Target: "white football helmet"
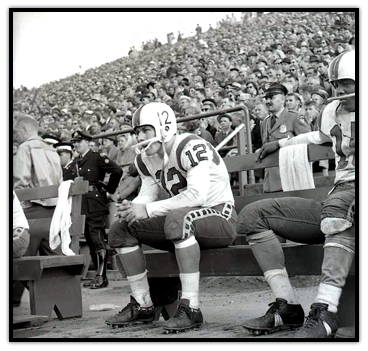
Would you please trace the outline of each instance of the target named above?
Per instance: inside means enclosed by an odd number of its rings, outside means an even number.
[[[328,73],[329,81],[331,82],[343,79],[351,79],[355,81],[355,49],[350,51],[344,52],[339,55],[332,60],[330,64],[328,69]]]
[[[171,107],[164,103],[160,102],[153,102],[140,106],[133,115],[132,120],[132,126],[135,132],[137,127],[145,125],[148,125],[153,127],[156,133],[156,137],[158,141],[162,142],[166,142],[170,141],[177,132],[177,124],[175,114]]]

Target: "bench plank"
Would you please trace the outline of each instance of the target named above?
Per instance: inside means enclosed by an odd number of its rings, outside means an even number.
[[[228,170],[228,172],[236,172],[254,170],[259,169],[270,168],[278,166],[279,162],[279,149],[275,153],[270,154],[259,162],[256,162],[256,154],[239,155],[223,159]],[[334,154],[330,145],[320,145],[308,144],[308,158],[310,162],[328,159],[334,159]]]
[[[53,186],[38,187],[34,188],[20,189],[15,190],[19,201],[25,201],[39,199],[58,198],[58,193],[59,185],[51,185]],[[69,195],[80,195],[85,194],[88,190],[88,181],[76,181],[70,185]]]
[[[201,251],[200,268],[200,272],[201,276],[264,276],[253,254],[249,245],[237,245],[225,248],[205,250]],[[285,257],[285,261],[287,269],[290,275],[320,275],[323,256],[323,249],[322,245],[307,245],[290,243],[282,244]],[[174,277],[179,276],[179,271],[176,259],[174,253],[157,250],[149,250],[144,252],[148,271],[148,277],[156,278],[161,277]],[[349,273],[355,275],[355,260]],[[122,269],[121,261],[117,259],[117,265]]]

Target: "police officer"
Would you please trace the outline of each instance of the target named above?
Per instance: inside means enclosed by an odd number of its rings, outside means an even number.
[[[107,254],[106,245],[104,241],[104,229],[106,225],[106,217],[108,213],[107,196],[106,192],[113,194],[116,190],[122,175],[122,169],[107,157],[89,149],[89,141],[93,139],[86,131],[75,131],[72,135],[72,142],[76,151],[80,155],[74,160],[77,175],[89,181],[89,190],[87,194],[83,195],[82,202],[82,209],[81,213],[86,216],[85,231],[85,237],[90,250],[91,258],[96,270],[96,277],[89,283],[85,283],[83,287],[89,287],[93,289],[103,288],[108,286],[108,281],[106,276],[107,262]],[[107,184],[103,183],[106,173],[110,175],[109,180]]]
[[[72,143],[68,142],[60,142],[53,145],[59,155],[62,168],[63,176],[63,181],[70,180],[74,180],[77,175],[76,168],[74,162],[73,153],[73,149],[74,147]]]
[[[295,136],[303,133],[310,132],[311,128],[307,122],[297,112],[289,111],[285,108],[285,98],[288,93],[287,89],[284,85],[277,83],[273,83],[265,93],[266,104],[268,108],[269,114],[263,121],[261,127],[261,135],[263,144],[281,139]],[[280,175],[278,166],[277,167],[265,169],[265,174],[263,186],[263,192],[273,192],[282,191]]]

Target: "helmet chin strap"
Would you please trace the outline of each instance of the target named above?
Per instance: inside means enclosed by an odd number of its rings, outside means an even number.
[[[154,137],[154,138],[149,139],[136,144],[131,146],[132,148],[136,148],[136,150],[137,154],[141,154],[145,152],[154,142],[160,141],[162,140],[158,137]],[[146,147],[141,150],[137,149],[140,147],[144,146],[147,145]]]

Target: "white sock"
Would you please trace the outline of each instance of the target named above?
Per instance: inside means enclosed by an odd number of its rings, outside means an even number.
[[[147,269],[146,271],[140,274],[133,276],[127,277],[127,279],[130,284],[131,289],[132,291],[132,295],[140,305],[142,307],[149,307],[153,305],[150,295],[149,290],[149,286],[147,276]]]
[[[182,286],[182,294],[181,298],[184,299],[189,299],[190,303],[189,306],[194,309],[198,309],[199,307],[199,272],[195,272],[197,273],[180,273],[180,278]]]
[[[317,295],[315,302],[328,304],[328,311],[333,313],[337,313],[339,301],[342,292],[341,288],[326,284],[322,283],[320,283]]]
[[[291,285],[286,268],[280,269],[271,270],[264,272],[264,275],[266,280],[270,286],[276,298],[282,298],[286,300],[290,304],[299,304],[297,297],[293,288]]]

